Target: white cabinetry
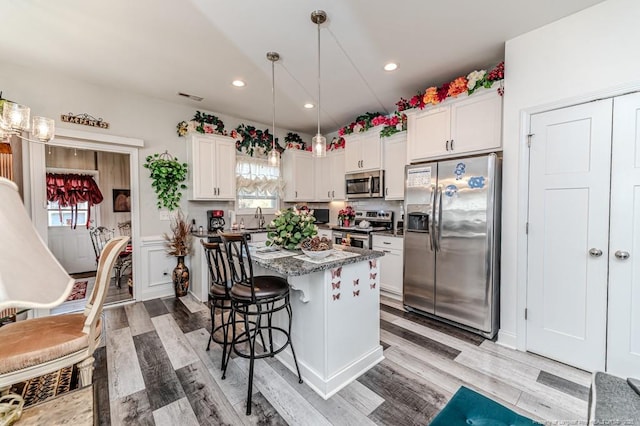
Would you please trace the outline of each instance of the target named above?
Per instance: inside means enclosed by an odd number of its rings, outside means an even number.
[[[381,140],[379,134],[382,126],[377,126],[363,133],[353,134],[344,136],[345,140],[345,172],[349,173],[373,170],[380,170],[382,165],[382,149]]]
[[[341,200],[345,199],[345,181],[344,177],[345,163],[345,154],[344,150],[328,152],[326,157],[313,159],[315,166],[315,201],[324,201]]]
[[[316,234],[320,237],[325,237],[331,240],[332,238],[332,233],[331,229],[323,228],[319,228],[318,230],[318,234]]]
[[[188,197],[192,200],[235,200],[236,196],[235,171],[236,165],[236,156],[235,141],[229,137],[217,135],[193,135],[189,136],[187,147],[187,159],[189,166],[189,182]]]
[[[448,100],[436,107],[428,108],[423,111],[407,111],[408,122],[407,151],[408,159],[411,163],[443,157],[501,150],[502,99],[495,88],[482,89],[470,96],[463,96],[457,99]]]
[[[296,150],[286,150],[282,157],[283,176],[285,183],[285,197],[284,201],[290,202],[303,201],[312,201],[315,197],[315,187],[314,183],[315,171],[315,163],[311,152]]]
[[[373,234],[372,241],[373,250],[385,252],[385,256],[379,259],[380,264],[380,285],[381,289],[396,296],[402,296],[403,290],[403,238],[397,237]]]
[[[383,142],[385,170],[385,190],[384,194],[386,200],[404,200],[404,167],[406,164],[406,132],[401,132],[382,139]]]

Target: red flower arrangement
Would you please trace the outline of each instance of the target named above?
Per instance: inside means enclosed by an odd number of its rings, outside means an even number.
[[[334,137],[330,143],[328,149],[331,150],[344,149],[346,144],[346,142],[344,138],[343,137],[339,137],[339,138]]]
[[[339,219],[345,219],[350,220],[354,218],[355,218],[355,210],[349,205],[342,209],[340,210],[338,214]]]

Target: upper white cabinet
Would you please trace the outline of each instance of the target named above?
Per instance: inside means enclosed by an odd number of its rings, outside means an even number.
[[[345,200],[345,150],[329,151],[325,158],[314,158],[315,166],[315,201],[322,201]]]
[[[382,138],[385,167],[385,188],[384,195],[386,200],[404,200],[404,167],[406,164],[407,154],[406,156],[407,132],[400,132],[388,137]]]
[[[229,137],[218,135],[207,135],[193,134],[188,136],[187,151],[187,161],[189,165],[189,180],[188,197],[192,200],[236,200],[236,183],[235,179],[236,157],[235,141]]]
[[[307,201],[312,201],[315,197],[315,162],[311,152],[296,150],[286,150],[282,156],[282,164],[283,176],[285,183],[285,197],[284,201],[288,202]]]
[[[501,149],[502,98],[494,87],[489,89],[481,89],[472,95],[449,100],[438,106],[420,111],[407,111],[408,122],[407,151],[408,159],[411,163],[450,156],[457,156],[471,153],[492,151]]]
[[[344,136],[345,140],[345,173],[350,173],[381,169],[382,163],[382,146],[379,134],[382,126],[377,126],[363,133],[353,134]]]

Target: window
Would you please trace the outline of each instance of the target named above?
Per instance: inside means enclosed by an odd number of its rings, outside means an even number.
[[[75,213],[70,206],[59,208],[59,205],[57,201],[49,201],[47,205],[48,223],[48,227],[70,227],[74,223],[81,226],[86,226],[88,217],[88,211],[89,207],[87,202],[77,203],[77,221],[73,221]]]
[[[258,206],[265,212],[275,212],[278,208],[278,203],[279,197],[282,192],[283,184],[280,175],[280,168],[269,165],[266,159],[255,158],[247,156],[238,156],[236,169],[237,205],[239,212],[254,212]]]

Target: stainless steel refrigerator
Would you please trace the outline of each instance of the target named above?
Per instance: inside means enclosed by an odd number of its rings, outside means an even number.
[[[499,324],[499,272],[501,161],[495,153],[481,156],[433,162],[406,166],[405,173],[404,287],[404,305],[408,309],[442,319],[490,338],[496,334]]]

